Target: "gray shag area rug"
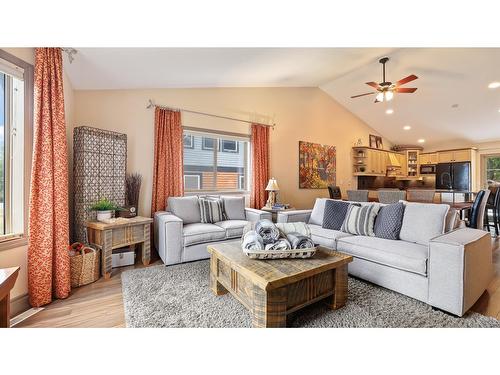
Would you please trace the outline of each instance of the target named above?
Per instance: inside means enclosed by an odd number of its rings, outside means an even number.
[[[206,260],[167,267],[159,266],[127,271],[122,274],[122,284],[126,323],[127,327],[251,327],[250,313],[230,293],[216,297],[209,288],[209,262]],[[307,307],[289,316],[288,325],[294,327],[440,327],[500,327],[500,321],[471,311],[461,318],[455,317],[440,311],[433,310],[429,305],[381,287],[350,277],[348,300],[347,305],[338,310],[330,310],[321,302]]]

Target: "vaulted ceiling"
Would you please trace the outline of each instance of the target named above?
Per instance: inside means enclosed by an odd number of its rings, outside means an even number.
[[[417,139],[425,139],[425,147],[449,141],[474,143],[500,139],[500,89],[488,89],[488,84],[493,81],[500,81],[500,49],[485,48],[249,48],[77,48],[78,52],[72,64],[64,63],[74,89],[119,89],[209,87],[319,87],[392,142],[416,144]],[[370,81],[381,82],[381,66],[377,60],[383,56],[388,56],[387,79],[393,82],[412,74],[418,75],[418,79],[406,86],[419,88],[414,94],[397,94],[391,102],[374,104],[372,95],[352,100],[350,96],[372,90],[364,83]],[[392,115],[385,114],[387,109],[393,109]],[[403,130],[403,126],[410,126],[411,130]]]

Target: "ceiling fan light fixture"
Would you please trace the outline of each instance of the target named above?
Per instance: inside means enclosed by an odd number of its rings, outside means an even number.
[[[384,100],[384,94],[383,92],[379,92],[376,96],[376,100],[380,102],[383,102]]]
[[[386,101],[390,101],[392,100],[394,95],[392,91],[386,91],[385,94],[385,99]]]

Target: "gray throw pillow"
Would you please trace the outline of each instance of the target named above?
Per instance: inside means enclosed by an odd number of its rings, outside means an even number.
[[[168,210],[181,219],[182,219],[184,224],[199,223],[201,222],[201,218],[199,205],[197,196],[187,196],[185,197],[169,197],[167,201],[167,206]]]
[[[374,226],[374,232],[376,237],[392,240],[398,240],[402,225],[405,207],[405,205],[401,202],[391,204],[381,207],[376,218]]]
[[[246,220],[245,209],[245,197],[226,196],[222,196],[221,198],[224,204],[224,208],[226,216],[228,220]]]
[[[362,205],[353,203],[350,204],[343,224],[341,230],[344,232],[356,235],[371,236],[375,235],[373,230],[376,217],[380,208],[380,204],[374,204]]]
[[[350,204],[347,202],[336,200],[326,200],[325,204],[323,220],[322,227],[326,229],[336,230],[340,230],[345,218]]]
[[[406,204],[402,226],[400,233],[400,239],[409,242],[420,243],[418,244],[427,245],[431,239],[445,233],[445,222],[450,206],[446,204],[418,203],[414,202],[406,202]]]
[[[199,204],[201,219],[201,223],[213,223],[223,221],[225,220],[224,207],[223,203],[221,199],[213,198],[199,198]]]

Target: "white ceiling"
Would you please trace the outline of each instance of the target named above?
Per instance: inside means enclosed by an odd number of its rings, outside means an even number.
[[[493,90],[486,88],[489,82],[500,81],[500,49],[477,49],[415,48],[401,49],[379,48],[79,48],[72,65],[65,61],[65,68],[75,89],[117,89],[207,87],[319,87],[383,135],[393,143],[416,143],[417,139],[425,138],[425,148],[448,141],[476,143],[481,141],[500,140],[500,89]],[[392,102],[374,104],[372,96],[350,99],[352,95],[372,91],[364,82],[381,80],[381,67],[377,60],[386,55],[391,58],[387,66],[387,79],[393,82],[414,73],[420,78],[405,86],[419,88],[414,94],[397,94]],[[389,107],[394,109],[394,114],[386,116],[385,111]],[[401,128],[406,124],[413,128],[407,132]],[[459,104],[458,108],[452,108],[452,104]]]

